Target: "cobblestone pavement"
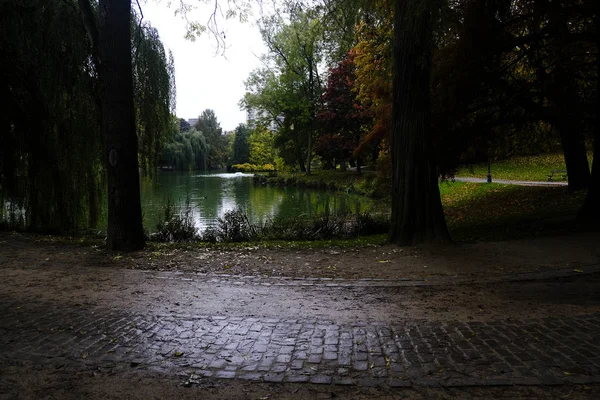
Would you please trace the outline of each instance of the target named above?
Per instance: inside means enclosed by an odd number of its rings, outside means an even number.
[[[39,365],[58,365],[67,367],[96,366],[100,368],[143,368],[187,376],[189,385],[204,377],[272,382],[306,382],[328,384],[398,387],[421,386],[536,385],[574,383],[600,383],[600,314],[521,320],[517,318],[488,322],[377,321],[350,322],[341,324],[329,320],[284,318],[264,318],[206,315],[165,315],[137,313],[120,310],[45,303],[20,304],[9,298],[0,298],[0,364],[14,360],[32,361]]]

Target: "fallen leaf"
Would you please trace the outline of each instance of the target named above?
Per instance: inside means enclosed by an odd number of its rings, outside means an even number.
[[[579,273],[583,273],[584,271],[580,269],[575,269],[572,271]]]
[[[391,263],[391,260],[378,260],[379,263]]]
[[[180,357],[185,353],[178,351],[177,351],[174,353],[175,357]]]

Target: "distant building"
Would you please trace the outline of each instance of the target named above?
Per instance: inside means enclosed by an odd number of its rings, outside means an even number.
[[[191,118],[186,121],[193,127],[195,126],[199,119],[200,118]]]
[[[267,128],[272,131],[277,131],[284,120],[284,116],[280,114],[277,118],[278,122],[272,119],[271,115],[267,111],[254,108],[247,108],[247,124],[250,129],[254,128],[259,120],[268,121]]]

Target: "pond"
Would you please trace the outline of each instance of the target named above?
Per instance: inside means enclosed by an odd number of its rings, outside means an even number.
[[[142,180],[141,191],[144,224],[147,230],[154,231],[165,204],[169,200],[181,209],[188,199],[193,211],[194,223],[199,232],[214,224],[228,211],[239,209],[245,210],[252,223],[259,223],[278,218],[312,216],[322,214],[327,211],[334,213],[359,213],[368,212],[374,214],[382,211],[385,207],[380,202],[364,196],[305,188],[268,186],[255,183],[252,174],[232,173],[207,173],[172,171],[161,171],[154,181]]]

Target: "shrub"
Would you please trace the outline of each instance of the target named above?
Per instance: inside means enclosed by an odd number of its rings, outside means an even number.
[[[250,223],[248,216],[244,210],[236,209],[225,213],[223,218],[218,218],[217,225],[206,229],[202,237],[204,241],[215,243],[216,242],[237,242],[248,241],[256,239],[258,235],[256,226]]]
[[[157,233],[154,235],[157,240],[165,242],[172,241],[182,242],[183,241],[192,241],[198,239],[196,229],[193,223],[193,210],[190,204],[190,200],[188,196],[183,210],[177,210],[177,208],[169,198],[163,206],[162,213],[157,224]]]
[[[236,242],[266,240],[317,240],[354,237],[373,234],[383,233],[388,230],[389,224],[384,216],[378,217],[372,216],[368,213],[358,214],[333,214],[326,212],[313,218],[302,215],[268,220],[261,225],[251,223],[245,211],[240,209],[226,212],[223,218],[219,218],[216,226],[206,229],[201,237],[203,241],[214,243],[219,242]]]
[[[242,164],[235,164],[230,167],[233,172],[271,172],[275,171],[275,167],[271,164],[257,165],[246,163]]]

